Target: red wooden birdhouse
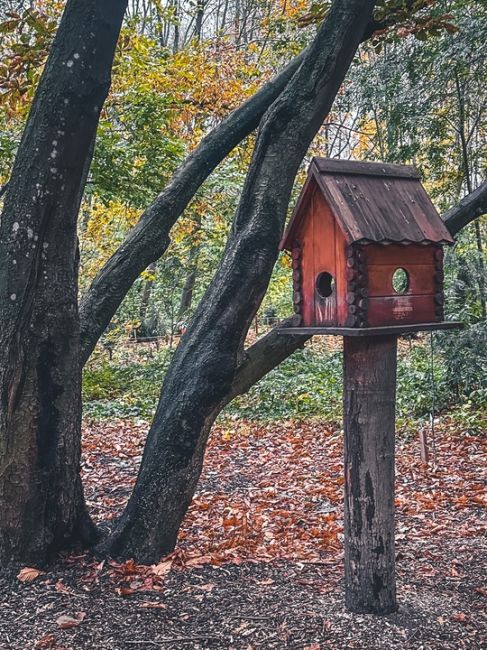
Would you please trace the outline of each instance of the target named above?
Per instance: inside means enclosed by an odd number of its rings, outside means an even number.
[[[415,167],[378,163],[368,163],[333,159],[313,158],[306,182],[280,247],[292,252],[295,311],[301,315],[301,327],[372,327],[433,323],[443,321],[443,245],[454,243],[451,236],[420,182],[420,177]]]

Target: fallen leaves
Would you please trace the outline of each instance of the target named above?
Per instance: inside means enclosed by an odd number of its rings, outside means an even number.
[[[343,540],[343,434],[318,421],[261,423],[230,420],[215,428],[209,442],[200,484],[180,531],[177,551],[153,566],[140,566],[131,561],[120,564],[108,562],[108,571],[116,580],[118,594],[126,598],[138,592],[159,591],[170,572],[190,567],[282,559],[298,562],[328,563],[331,571],[340,566]],[[487,470],[484,460],[487,453],[487,439],[460,431],[453,420],[444,417],[436,428],[437,466],[429,466],[421,461],[419,439],[409,436],[406,440],[398,434],[396,497],[398,558],[408,544],[434,536],[449,538],[467,538],[482,535],[487,531],[484,506]],[[113,422],[87,424],[84,436],[85,465],[83,469],[87,493],[98,517],[106,520],[118,515],[129,496],[137,471],[147,427],[141,423]],[[437,576],[436,558],[425,557],[421,573],[425,578]],[[462,580],[462,569],[457,566],[449,569],[449,580]]]
[[[156,565],[151,565],[151,569],[154,574],[158,576],[163,576],[167,574],[171,570],[174,560],[172,557],[171,559],[163,561]]]
[[[56,620],[56,624],[59,628],[64,629],[70,629],[78,626],[82,623],[86,616],[86,613],[82,611],[78,611],[75,616],[63,615],[59,616]]]
[[[56,635],[52,634],[47,634],[37,640],[34,646],[35,650],[48,650],[56,648],[57,644],[57,639]]]
[[[150,566],[111,560],[99,563],[90,553],[65,558],[67,572],[59,565],[33,584],[14,581],[21,597],[48,594],[47,600],[37,600],[45,627],[37,628],[37,650],[54,650],[72,646],[71,637],[87,638],[103,618],[93,610],[92,598],[99,600],[108,629],[114,612],[130,612],[123,622],[135,634],[151,621],[177,621],[177,630],[189,628],[190,639],[199,633],[199,615],[218,616],[222,629],[235,637],[234,647],[259,646],[271,628],[275,647],[341,647],[343,633],[352,619],[336,618],[342,604],[343,559],[342,538],[343,435],[318,422],[244,423],[233,421],[231,442],[222,442],[218,426],[210,441],[199,490],[181,529],[177,550]],[[431,622],[434,638],[467,640],[465,647],[477,647],[487,596],[480,569],[487,510],[482,505],[487,479],[487,439],[458,430],[448,419],[437,430],[437,464],[433,467],[421,463],[418,439],[398,435],[396,496],[397,510],[397,570],[402,601],[420,609],[421,616],[413,628],[404,630],[404,639],[425,642],[426,620]],[[87,492],[96,503],[97,517],[107,519],[117,515],[129,495],[137,470],[145,427],[110,424],[109,428],[99,423],[88,430]],[[339,609],[323,609],[322,603],[331,597]],[[350,638],[360,639],[358,628],[350,624]],[[295,632],[303,618],[299,645]],[[179,573],[196,567],[200,569],[182,577]],[[396,637],[389,647],[403,647]],[[75,612],[85,608],[88,617]]]
[[[22,568],[17,576],[17,579],[22,582],[30,582],[34,580],[41,575],[45,575],[45,572],[36,568],[26,567]]]

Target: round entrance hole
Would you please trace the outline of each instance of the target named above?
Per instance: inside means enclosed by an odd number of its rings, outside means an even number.
[[[330,296],[334,291],[335,281],[333,277],[330,273],[326,272],[321,272],[316,279],[316,290],[318,294],[321,298],[326,298]]]
[[[392,278],[392,284],[394,291],[398,294],[402,294],[406,293],[409,287],[409,276],[407,272],[404,268],[399,268],[394,271]]]

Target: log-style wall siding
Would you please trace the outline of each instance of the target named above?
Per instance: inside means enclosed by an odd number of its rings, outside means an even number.
[[[293,296],[294,312],[300,316],[299,324],[302,324],[303,303],[302,282],[301,254],[302,252],[300,244],[296,242],[293,248],[292,253],[293,284]]]
[[[346,247],[347,267],[347,289],[346,300],[348,307],[348,312],[345,325],[349,327],[368,327],[368,276],[366,260],[366,253],[362,245],[355,244]]]
[[[444,321],[444,278],[443,263],[444,253],[442,247],[438,246],[435,251],[434,255],[435,265],[435,274],[434,278],[435,284],[434,290],[435,290],[434,300],[435,304],[435,313],[437,321]]]

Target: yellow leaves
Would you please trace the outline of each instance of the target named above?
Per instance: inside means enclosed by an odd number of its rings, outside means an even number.
[[[278,264],[284,269],[288,270],[292,268],[292,259],[290,255],[286,252],[284,252],[279,256],[278,260]],[[281,280],[285,281],[285,276],[283,276]]]
[[[182,110],[174,117],[180,128],[186,130],[191,141],[196,142],[201,138],[203,130],[207,128],[206,122],[209,116],[221,118],[243,101],[253,89],[248,80],[256,70],[245,61],[245,53],[224,42],[220,44],[194,46],[180,51],[168,59],[167,63],[158,79],[159,89],[169,93],[181,102]]]
[[[377,125],[375,121],[371,119],[364,119],[360,124],[355,135],[356,137],[356,143],[353,149],[353,157],[360,160],[366,157],[366,155],[370,148],[371,141],[377,134]]]
[[[83,274],[85,278],[92,278],[101,267],[116,250],[126,232],[137,222],[140,216],[140,211],[117,201],[113,200],[107,204],[100,202],[93,202],[89,205],[84,205],[84,211],[88,216],[85,230],[81,233],[83,268]]]
[[[157,276],[152,272],[148,270],[145,270],[140,274],[143,279],[150,282],[154,282],[155,281]]]
[[[59,15],[61,11],[60,3],[51,0],[40,3],[36,3],[37,7],[26,9],[20,13],[12,12],[8,14],[9,18],[0,24],[0,109],[5,112],[8,118],[21,121],[25,119],[27,113],[55,32]]]

